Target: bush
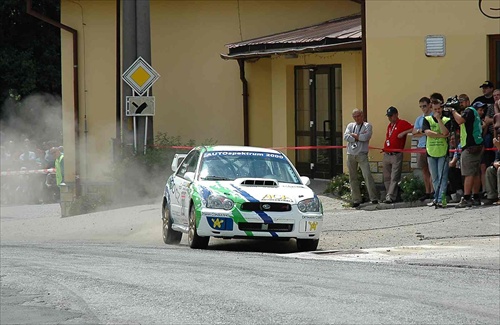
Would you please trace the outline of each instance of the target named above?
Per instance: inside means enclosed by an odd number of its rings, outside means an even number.
[[[161,196],[167,179],[172,174],[171,165],[172,160],[175,154],[180,153],[188,153],[191,147],[196,146],[195,141],[191,139],[185,142],[183,142],[180,136],[170,136],[166,133],[159,132],[155,137],[155,141],[154,145],[148,148],[145,155],[142,152],[134,153],[132,146],[122,146],[120,154],[120,159],[114,163],[108,174],[114,181],[115,185],[115,191],[114,195],[116,203],[136,204],[140,202],[154,202]],[[207,139],[200,145],[215,145],[216,141],[212,139]],[[188,147],[188,148],[172,148],[173,146]]]
[[[399,184],[400,189],[402,190],[401,197],[404,202],[411,202],[416,201],[425,194],[425,186],[423,182],[420,178],[416,177],[413,175],[409,175],[403,177]]]
[[[333,177],[325,192],[330,193],[339,198],[345,201],[352,201],[351,191],[349,178],[348,174],[343,173]],[[368,192],[360,168],[357,172],[358,174],[358,179],[360,180],[360,184],[361,196],[362,202],[365,202],[369,200]]]

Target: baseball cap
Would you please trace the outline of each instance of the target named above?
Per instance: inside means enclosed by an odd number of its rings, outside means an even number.
[[[479,102],[475,102],[472,106],[477,109],[477,108],[481,108],[487,105],[482,102],[478,101]]]
[[[394,107],[392,106],[388,108],[386,114],[386,116],[391,116],[398,113],[398,110]]]
[[[492,82],[490,81],[486,81],[478,88],[482,88],[486,87],[490,88],[494,88],[494,86]]]

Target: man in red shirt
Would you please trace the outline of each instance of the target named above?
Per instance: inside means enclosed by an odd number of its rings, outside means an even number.
[[[398,110],[392,106],[387,109],[386,115],[390,123],[387,128],[386,139],[384,144],[383,171],[384,183],[386,191],[386,197],[384,203],[393,203],[396,201],[398,185],[401,179],[403,156],[402,150],[405,147],[407,134],[411,132],[413,128],[412,124],[405,120],[399,119],[398,114]]]

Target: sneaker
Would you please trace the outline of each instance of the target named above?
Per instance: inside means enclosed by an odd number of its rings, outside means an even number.
[[[352,203],[352,207],[355,208],[360,206],[360,203],[358,202],[354,202],[356,203]]]
[[[374,204],[378,204],[379,203],[378,200],[372,200],[371,203]]]
[[[438,204],[434,199],[433,201],[427,204],[427,206],[432,207],[439,205]]]
[[[481,200],[479,199],[472,199],[472,205],[475,206],[480,206],[481,204]]]
[[[418,199],[422,202],[430,198],[430,194],[428,193],[426,193]]]
[[[491,199],[487,198],[483,200],[483,204],[486,205],[492,205],[496,202],[498,201],[495,199]]]
[[[467,200],[463,197],[462,197],[460,202],[454,207],[457,208],[463,208],[470,207],[472,206],[472,202],[469,200]]]
[[[390,204],[394,203],[394,201],[388,197],[388,198],[385,199],[384,203],[389,204]]]

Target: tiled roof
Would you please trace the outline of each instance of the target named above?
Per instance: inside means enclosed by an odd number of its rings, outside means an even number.
[[[320,52],[336,50],[353,49],[360,49],[362,37],[361,14],[357,14],[332,20],[315,25],[294,30],[234,43],[226,44],[229,50],[228,55],[220,55],[226,59],[231,59],[246,58],[268,56],[275,54],[314,52]]]

